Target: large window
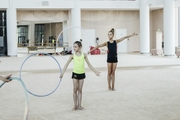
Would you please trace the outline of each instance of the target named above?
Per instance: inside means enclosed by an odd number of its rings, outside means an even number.
[[[6,27],[6,11],[0,11],[0,55],[7,55],[7,37],[6,32],[7,34],[6,30],[7,32]]]
[[[44,24],[35,24],[35,45],[37,46],[41,46],[42,45],[44,41],[43,42],[44,38],[45,26]]]
[[[6,36],[6,18],[5,14],[7,13],[3,12],[0,11],[0,36]]]

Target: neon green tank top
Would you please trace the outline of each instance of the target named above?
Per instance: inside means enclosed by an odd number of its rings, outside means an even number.
[[[78,74],[82,74],[85,73],[84,64],[84,55],[82,52],[81,56],[77,56],[75,53],[73,57],[74,65],[73,72]]]

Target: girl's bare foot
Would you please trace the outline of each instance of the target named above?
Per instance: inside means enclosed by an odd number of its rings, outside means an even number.
[[[110,86],[109,88],[110,92],[112,89]]]
[[[72,110],[74,111],[78,109],[78,107],[76,105]]]
[[[112,91],[116,91],[115,88],[112,88]]]
[[[79,110],[83,110],[84,108],[80,106],[79,109]]]

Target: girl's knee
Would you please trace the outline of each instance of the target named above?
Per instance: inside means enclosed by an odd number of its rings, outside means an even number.
[[[112,73],[110,70],[108,73],[108,75],[109,77]]]
[[[113,70],[112,73],[112,75],[115,75],[115,70]]]
[[[115,75],[115,71],[111,73],[113,74],[112,75],[114,76]]]
[[[78,92],[81,93],[82,93],[82,89],[78,89]]]
[[[77,93],[78,89],[76,88],[74,88],[73,91],[75,93]]]

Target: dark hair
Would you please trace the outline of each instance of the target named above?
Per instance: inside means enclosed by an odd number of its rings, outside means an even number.
[[[82,47],[82,43],[80,41],[76,41],[73,43],[78,45],[78,47]]]
[[[113,36],[114,34],[114,28],[113,28],[108,32],[112,32]]]

